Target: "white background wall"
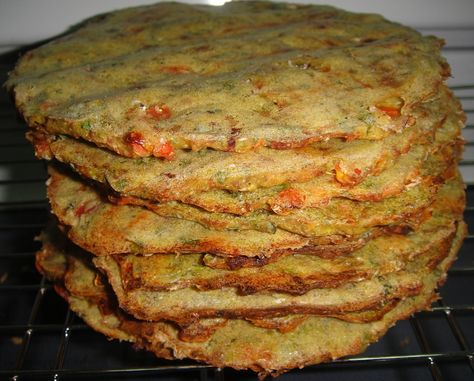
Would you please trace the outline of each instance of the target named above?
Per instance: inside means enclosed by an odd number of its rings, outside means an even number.
[[[123,7],[157,2],[153,0],[143,0],[139,1],[125,0],[0,0],[0,51],[4,51],[22,44],[29,43],[53,36],[62,32],[72,25],[91,15]],[[329,0],[325,1],[313,0],[299,0],[299,2],[325,3],[351,10],[361,12],[373,12],[380,13],[392,20],[416,27],[474,27],[474,0],[367,0],[363,1],[351,0]],[[188,0],[188,2],[210,3],[224,0]]]

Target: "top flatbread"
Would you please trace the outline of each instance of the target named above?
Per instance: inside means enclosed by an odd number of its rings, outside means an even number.
[[[11,74],[7,86],[13,94],[18,108],[31,127],[57,134],[65,134],[84,139],[125,156],[156,156],[171,159],[181,148],[197,150],[208,147],[218,150],[244,152],[263,145],[280,149],[300,147],[312,142],[338,137],[353,139],[380,139],[413,123],[412,111],[418,104],[434,95],[450,71],[439,52],[441,41],[431,37],[423,37],[416,31],[388,21],[377,15],[355,14],[329,7],[261,2],[232,2],[217,9],[209,6],[166,3],[122,10],[91,19],[72,33],[26,54]]]

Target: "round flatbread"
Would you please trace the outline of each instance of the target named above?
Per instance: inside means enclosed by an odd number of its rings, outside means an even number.
[[[285,4],[266,2],[232,2],[218,9],[210,6],[167,3],[127,9],[93,18],[68,35],[27,53],[20,60],[7,83],[19,110],[32,128],[84,139],[123,155],[132,157],[155,156],[169,159],[179,155],[178,150],[210,148],[218,150],[244,152],[262,146],[281,149],[301,147],[313,142],[338,137],[350,139],[381,139],[414,123],[413,112],[417,105],[436,94],[440,85],[449,74],[449,67],[439,53],[442,42],[434,37],[424,37],[412,29],[388,21],[377,15],[356,14],[325,6]]]

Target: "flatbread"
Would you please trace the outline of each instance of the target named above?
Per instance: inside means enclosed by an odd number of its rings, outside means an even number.
[[[421,290],[420,275],[422,271],[419,267],[420,273],[396,273],[331,289],[313,289],[302,295],[291,295],[284,293],[255,293],[243,296],[238,294],[234,289],[224,287],[218,290],[198,291],[190,288],[171,291],[147,291],[137,290],[124,292],[121,283],[120,276],[117,268],[110,271],[107,276],[122,309],[139,319],[149,321],[170,320],[178,322],[192,321],[201,318],[221,317],[232,318],[256,318],[285,316],[289,314],[328,315],[338,315],[381,307],[393,300],[416,294]]]
[[[356,282],[394,272],[403,270],[409,262],[420,257],[435,257],[434,253],[450,243],[457,226],[450,216],[445,215],[430,219],[414,232],[407,235],[394,234],[377,237],[349,255],[327,259],[309,254],[298,254],[286,256],[274,262],[258,268],[245,268],[238,270],[227,270],[208,267],[209,263],[204,261],[201,254],[180,255],[164,254],[148,256],[133,255],[119,256],[102,256],[95,259],[95,265],[104,270],[110,272],[119,270],[122,286],[125,292],[136,290],[147,290],[156,291],[175,290],[189,287],[199,290],[209,290],[224,287],[235,287],[243,295],[265,290],[295,294],[303,294],[313,288],[333,288],[349,282]]]
[[[87,299],[97,304],[103,314],[110,314],[117,309],[118,305],[115,296],[103,275],[92,264],[91,255],[83,251],[66,239],[58,230],[52,221],[48,227],[41,235],[42,248],[36,254],[37,269],[49,279],[56,281],[55,287],[60,295],[67,299],[72,295],[77,298]],[[229,319],[221,318],[209,318],[179,323],[179,340],[199,342],[205,341],[219,328],[226,324]],[[293,315],[271,318],[259,318],[247,319],[254,325],[271,329],[275,329],[281,332],[289,332],[293,330],[306,319],[307,315]],[[340,315],[334,314],[333,316],[346,321],[361,322],[367,322],[380,319],[386,312],[394,307],[399,302],[395,300],[385,304],[379,308]],[[60,269],[54,267],[58,262],[63,264]],[[121,315],[128,316],[124,312],[120,312]]]
[[[380,139],[413,124],[413,110],[420,103],[437,93],[441,82],[449,75],[449,67],[439,53],[442,42],[434,37],[423,37],[417,32],[374,15],[355,14],[329,7],[258,2],[225,4],[220,10],[205,5],[165,4],[127,9],[92,19],[70,34],[26,54],[11,74],[7,86],[14,96],[17,107],[31,127],[55,134],[65,134],[90,141],[125,156],[154,156],[172,158],[180,148],[197,150],[207,147],[219,150],[244,152],[263,146],[275,148],[293,148],[334,137],[353,139]]]
[[[328,314],[337,315],[381,307],[392,300],[417,293],[421,287],[418,282],[423,271],[431,271],[446,254],[445,244],[435,245],[435,250],[430,250],[407,266],[406,271],[399,271],[381,276],[376,276],[369,280],[345,284],[332,289],[312,289],[301,295],[291,295],[279,293],[258,293],[240,296],[235,288],[223,287],[215,290],[201,291],[190,288],[173,289],[169,291],[150,291],[139,289],[125,291],[118,262],[108,261],[107,266],[103,267],[122,308],[142,320],[169,320],[185,322],[200,318],[224,317],[231,318],[243,317],[252,318],[283,316],[296,313],[309,314]],[[460,219],[463,208],[464,196],[462,185],[458,179],[454,179],[442,186],[436,205],[440,208],[432,212],[435,219],[441,213],[452,213],[448,220]],[[104,260],[100,260],[95,263],[100,267]],[[432,220],[426,224],[436,225]]]
[[[442,284],[446,277],[446,272],[454,260],[462,242],[462,238],[466,233],[465,225],[461,223],[449,254],[434,271],[425,275],[422,280],[423,288],[418,296],[406,298],[379,320],[371,323],[362,324],[345,322],[339,319],[320,317],[309,317],[294,330],[288,333],[282,333],[255,326],[243,320],[231,320],[224,326],[216,330],[208,340],[202,343],[186,343],[179,339],[179,331],[172,325],[165,323],[150,323],[138,321],[125,317],[117,310],[105,316],[93,301],[72,296],[68,298],[72,310],[78,313],[93,328],[112,337],[119,338],[126,335],[135,345],[153,352],[159,357],[168,358],[192,358],[219,367],[232,367],[238,369],[251,369],[259,373],[261,377],[270,374],[276,375],[295,368],[332,360],[337,358],[362,352],[369,344],[377,340],[398,320],[407,318],[415,312],[428,308],[437,297],[434,291],[437,286]]]
[[[132,196],[161,201],[184,199],[192,194],[214,190],[223,190],[235,192],[247,192],[288,183],[299,183],[306,182],[327,173],[332,174],[332,181],[350,187],[358,184],[371,174],[375,175],[394,164],[397,157],[406,152],[416,143],[430,146],[434,139],[436,130],[442,125],[446,117],[453,112],[454,102],[449,101],[449,96],[443,93],[442,98],[420,105],[416,112],[421,116],[416,124],[399,134],[393,134],[382,140],[374,141],[355,140],[350,142],[335,140],[319,143],[298,149],[279,151],[263,147],[254,152],[237,153],[208,150],[196,152],[183,152],[174,161],[164,161],[156,158],[132,159],[123,158],[108,151],[70,138],[31,133],[30,139],[33,143],[38,157],[49,159],[54,158],[69,165],[84,176],[109,185],[117,192]]]
[[[157,202],[110,192],[107,187],[103,187],[104,192],[109,193],[109,198],[113,203],[143,206],[162,216],[185,218],[196,221],[216,229],[223,229],[233,221],[237,221],[242,230],[247,219],[252,229],[267,231],[272,231],[271,217],[259,223],[257,218],[251,216],[264,216],[263,210],[280,215],[287,215],[303,209],[323,207],[337,197],[342,197],[353,201],[378,202],[390,197],[394,197],[409,188],[422,184],[435,187],[443,178],[447,178],[461,156],[463,149],[463,141],[454,139],[452,144],[438,147],[436,151],[426,154],[426,147],[418,146],[414,147],[407,153],[399,157],[394,165],[375,176],[371,175],[355,187],[346,187],[334,181],[332,174],[321,175],[305,183],[284,184],[276,187],[258,189],[252,192],[240,192],[214,191],[198,193],[184,199],[184,203],[180,201]],[[246,218],[234,218],[225,214],[244,216]]]
[[[182,218],[201,223],[203,226],[214,229],[234,229],[243,230],[247,229],[271,232],[278,228],[305,235],[311,236],[311,229],[321,231],[332,218],[331,207],[338,215],[340,210],[350,210],[349,215],[337,217],[346,221],[357,220],[357,224],[362,225],[368,214],[373,218],[377,213],[373,210],[369,211],[367,207],[372,201],[375,208],[383,208],[394,200],[399,200],[402,205],[414,205],[406,199],[410,192],[414,192],[414,188],[420,190],[426,187],[434,191],[439,183],[453,175],[453,168],[457,163],[462,152],[463,142],[460,137],[460,125],[458,116],[450,114],[441,128],[437,129],[435,140],[436,144],[430,149],[421,143],[399,158],[393,166],[376,176],[370,176],[357,186],[348,189],[332,180],[332,175],[323,175],[303,184],[290,184],[268,189],[259,189],[253,192],[241,192],[237,195],[227,192],[215,192],[215,199],[206,205],[206,209],[213,203],[212,212],[180,202],[171,202],[159,203],[135,197],[113,195],[108,198],[115,203],[144,206],[162,216]],[[226,213],[219,213],[215,209],[228,209],[230,204],[240,212],[247,211],[243,217],[235,217]],[[313,228],[306,226],[304,230],[300,227],[308,220],[320,222],[311,224]],[[256,212],[250,212],[249,209],[258,206],[262,207]],[[363,202],[356,202],[345,200],[333,200],[337,197]],[[363,209],[362,215],[354,219],[355,214]],[[393,196],[392,201],[378,202]],[[386,217],[385,224],[390,223],[390,218]],[[269,214],[260,209],[270,209]],[[421,209],[423,204],[417,201]],[[388,205],[388,209],[397,209]],[[291,217],[285,216],[292,213]]]
[[[175,203],[168,203],[164,209],[159,205],[148,205],[150,209],[164,217],[168,217],[196,222],[208,229],[227,231],[242,231],[249,230],[270,233],[276,233],[277,229],[300,235],[305,237],[314,238],[333,235],[356,236],[363,234],[373,227],[404,225],[409,220],[419,216],[433,201],[440,182],[444,181],[443,172],[436,176],[437,183],[428,183],[421,182],[406,189],[398,195],[377,202],[361,201],[355,201],[342,198],[331,199],[327,204],[316,208],[299,209],[288,215],[279,215],[264,211],[258,211],[242,217],[224,213],[210,213],[185,204]],[[70,181],[67,174],[56,173],[55,176],[58,188],[66,185]],[[455,171],[452,169],[444,171],[451,177],[455,175]],[[440,165],[438,169],[444,170],[444,166]],[[143,204],[138,201],[138,205]]]
[[[374,15],[355,14],[325,6],[234,1],[222,7],[168,3],[127,9],[98,16],[76,27],[71,33],[24,55],[5,84],[30,128],[27,137],[33,144],[38,158],[57,161],[49,168],[48,193],[57,227],[40,235],[43,247],[36,256],[36,267],[52,281],[56,290],[88,324],[112,338],[127,340],[164,358],[192,358],[219,367],[256,370],[260,377],[362,351],[398,320],[430,305],[467,232],[462,218],[465,198],[457,166],[463,146],[459,131],[465,119],[460,106],[444,83],[451,70],[439,52],[443,42]]]
[[[149,254],[173,252],[205,252],[233,256],[255,256],[268,257],[275,254],[297,250],[309,252],[319,245],[330,245],[354,241],[357,248],[357,241],[365,242],[375,234],[383,232],[386,225],[390,230],[390,223],[383,226],[366,227],[352,236],[337,234],[326,235],[323,230],[319,236],[307,237],[277,228],[273,234],[255,231],[248,235],[245,231],[218,231],[207,229],[195,222],[174,218],[165,218],[140,207],[124,205],[114,205],[103,200],[98,192],[81,181],[69,176],[65,176],[51,167],[48,194],[53,212],[59,219],[62,224],[68,227],[68,235],[71,240],[86,250],[98,255],[105,255],[130,253]],[[427,215],[414,208],[417,213],[413,220],[402,220],[395,224],[395,229],[407,227],[416,227]],[[409,213],[409,204],[406,211],[399,205],[392,211],[393,215]],[[336,210],[333,222],[337,225],[339,221]],[[456,194],[456,179],[451,187]]]
[[[435,199],[429,210],[431,217],[426,220],[417,228],[419,232],[433,230],[437,230],[440,222],[450,224],[454,221],[462,220],[462,216],[465,208],[465,197],[464,186],[461,178],[451,178],[445,185],[441,186]],[[261,267],[280,260],[283,256],[290,255],[286,252],[277,254],[270,257],[246,257],[242,256],[228,257],[206,253],[203,258],[203,263],[210,267],[214,268],[230,270],[253,267]],[[345,255],[358,249],[361,250],[362,245],[357,248],[352,247],[348,248],[343,245],[337,245],[332,249],[325,247],[319,248],[319,250],[309,251],[307,253],[319,256],[328,259],[333,259],[340,256]],[[397,234],[409,234],[407,237],[418,233],[410,233],[406,231],[398,231]],[[429,237],[433,233],[427,233]],[[372,237],[372,239],[377,239],[377,237]]]

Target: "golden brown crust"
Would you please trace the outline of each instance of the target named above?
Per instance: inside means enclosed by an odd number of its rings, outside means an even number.
[[[314,288],[334,288],[348,282],[356,282],[403,269],[411,261],[419,257],[436,258],[439,248],[450,244],[456,228],[455,224],[447,216],[434,223],[433,218],[425,223],[426,227],[421,226],[420,230],[407,235],[391,235],[378,237],[370,241],[362,248],[349,255],[339,258],[323,259],[312,254],[287,256],[258,269],[230,270],[209,269],[202,266],[200,255],[176,256],[172,255],[138,256],[106,256],[95,259],[96,265],[103,269],[119,268],[123,290],[130,291],[137,289],[156,291],[174,290],[179,288],[192,287],[201,290],[209,290],[227,287],[236,287],[241,295],[246,295],[264,290],[290,293],[296,295],[301,295]],[[380,256],[380,252],[386,252],[385,256]]]
[[[406,170],[393,171],[382,179],[373,190],[373,197],[382,194],[396,194],[397,189],[401,190],[414,174],[413,169],[422,165],[423,157],[436,151],[434,140],[440,140],[436,132],[440,128],[447,131],[452,139],[459,135],[462,113],[458,112],[459,105],[448,90],[442,90],[440,98],[422,105],[420,112],[423,116],[418,123],[404,132],[376,142],[356,140],[351,142],[334,141],[324,142],[301,149],[282,152],[262,148],[255,152],[239,154],[212,151],[188,152],[171,162],[165,162],[155,159],[124,159],[107,151],[70,138],[50,136],[40,133],[29,133],[30,139],[34,144],[38,158],[56,159],[69,165],[82,175],[107,185],[120,194],[162,202],[176,200],[196,205],[213,212],[219,212],[219,204],[226,212],[245,214],[256,209],[267,209],[279,214],[289,214],[292,210],[320,205],[332,197],[340,196],[359,199],[370,197],[372,186],[362,185],[365,179],[378,175],[394,166],[401,154],[405,157],[401,164]],[[241,193],[240,197],[225,196],[226,192]],[[447,142],[442,139],[437,143],[442,146]],[[389,177],[401,178],[396,181]]]
[[[332,318],[316,317],[308,317],[293,330],[284,334],[258,327],[241,320],[232,320],[218,329],[204,342],[185,342],[178,339],[179,331],[173,326],[166,323],[150,323],[131,320],[124,315],[117,315],[119,320],[118,326],[103,316],[93,303],[85,301],[72,303],[70,307],[85,318],[88,323],[96,329],[113,337],[125,335],[133,340],[136,346],[153,352],[158,356],[166,358],[180,358],[189,357],[219,367],[229,366],[238,369],[250,369],[259,372],[261,376],[281,373],[293,368],[305,366],[360,352],[370,343],[377,340],[390,327],[398,320],[406,318],[415,312],[428,308],[437,297],[434,291],[435,287],[443,281],[447,270],[454,259],[466,230],[465,225],[460,223],[457,236],[448,256],[438,267],[436,272],[426,275],[423,279],[423,291],[417,296],[404,299],[384,315],[382,319],[369,323],[351,323]]]
[[[213,231],[193,222],[180,219],[164,218],[142,208],[124,205],[113,205],[104,200],[100,194],[80,180],[67,176],[50,166],[50,179],[48,185],[48,194],[53,212],[65,227],[69,238],[84,249],[98,255],[106,255],[128,253],[152,254],[159,253],[188,253],[205,252],[231,256],[268,256],[289,252],[314,252],[323,251],[342,244],[349,248],[352,243],[358,247],[376,234],[387,231],[387,227],[364,228],[361,232],[353,236],[342,234],[332,234],[311,238],[278,229],[273,234],[255,231],[250,235],[243,231]],[[406,228],[418,225],[426,217],[421,213],[411,221],[403,221],[394,227],[388,226],[389,231],[393,228],[407,232]]]

